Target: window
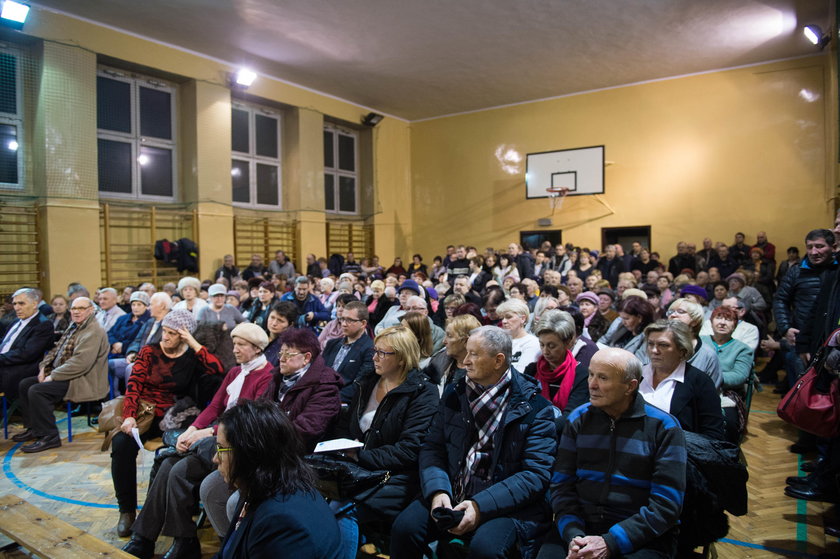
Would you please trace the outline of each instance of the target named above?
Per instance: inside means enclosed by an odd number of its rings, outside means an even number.
[[[22,53],[18,50],[0,42],[0,188],[23,188],[23,165],[22,148],[24,144],[22,135],[23,130],[21,65],[23,61]]]
[[[279,112],[262,107],[234,102],[232,109],[231,136],[232,144],[232,199],[235,204],[249,207],[278,209],[281,205],[281,152],[280,141],[281,117]]]
[[[97,78],[97,114],[99,191],[103,196],[160,200],[173,200],[176,196],[176,188],[175,85],[163,81],[108,68],[100,68]]]
[[[358,133],[354,131],[327,124],[324,130],[325,200],[325,208],[328,212],[358,214]]]

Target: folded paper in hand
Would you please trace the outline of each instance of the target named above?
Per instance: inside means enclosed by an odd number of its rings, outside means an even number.
[[[316,453],[347,450],[362,447],[365,445],[358,441],[352,440],[345,438],[335,439],[321,442],[316,445],[314,452]]]

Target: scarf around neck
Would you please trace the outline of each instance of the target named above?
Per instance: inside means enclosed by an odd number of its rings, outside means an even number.
[[[565,360],[556,368],[552,368],[544,356],[540,356],[536,365],[536,377],[541,386],[541,394],[555,406],[561,410],[565,409],[575,380],[575,371],[577,363],[571,351],[567,350]],[[557,385],[559,382],[559,387],[555,393],[553,399],[550,395],[550,384]]]
[[[240,365],[240,372],[227,387],[226,391],[228,395],[226,407],[226,410],[236,405],[238,400],[246,378],[249,373],[266,365],[267,361],[265,355],[261,354],[248,362]]]

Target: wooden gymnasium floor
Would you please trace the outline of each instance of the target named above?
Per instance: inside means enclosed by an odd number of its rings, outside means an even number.
[[[754,397],[750,418],[749,434],[743,446],[750,473],[749,490],[750,512],[741,518],[731,518],[731,529],[727,538],[715,545],[718,556],[724,558],[764,558],[787,557],[814,558],[821,552],[840,553],[840,542],[825,538],[822,527],[822,513],[830,507],[826,504],[793,500],[783,495],[784,478],[798,473],[798,457],[787,450],[796,433],[776,416],[775,409],[779,397],[766,388]],[[108,542],[120,546],[126,541],[117,537],[115,530],[117,515],[110,476],[108,453],[98,451],[103,435],[90,431],[83,417],[74,418],[74,441],[57,449],[34,455],[21,454],[18,445],[0,438],[0,456],[3,472],[0,476],[0,493],[17,495]],[[200,533],[206,558],[218,551],[218,542],[208,524]],[[153,453],[145,452],[140,459],[138,479],[147,479]],[[163,554],[170,543],[167,537],[158,542],[157,553]],[[142,482],[138,490],[141,502],[146,490],[146,483]],[[25,552],[8,552],[7,557],[26,557]],[[62,433],[66,433],[63,415],[58,413]],[[13,425],[12,434],[20,427]],[[7,542],[0,538],[0,546]]]

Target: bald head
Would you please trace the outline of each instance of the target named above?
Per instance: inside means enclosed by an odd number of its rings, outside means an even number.
[[[618,418],[629,409],[633,402],[640,382],[642,369],[641,362],[631,353],[625,350],[616,348],[604,348],[594,354],[590,363],[588,381],[591,405],[602,410],[611,417]]]
[[[591,359],[591,364],[594,363],[599,367],[608,368],[616,372],[620,373],[624,382],[628,382],[634,379],[640,382],[641,378],[641,362],[636,358],[634,354],[626,350],[618,348],[603,348],[596,352]]]

